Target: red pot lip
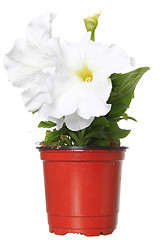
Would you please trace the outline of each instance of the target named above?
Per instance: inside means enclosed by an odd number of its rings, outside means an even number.
[[[93,147],[83,146],[39,146],[35,148],[39,150],[39,151],[44,150],[82,150],[80,151],[85,150],[125,150],[129,148],[125,146],[113,147],[109,147],[97,146]]]

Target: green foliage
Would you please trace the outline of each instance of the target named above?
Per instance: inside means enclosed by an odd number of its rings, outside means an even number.
[[[45,139],[43,143],[47,145],[62,146],[106,146],[104,147],[113,146],[120,146],[120,139],[125,138],[130,132],[130,130],[121,129],[118,125],[119,120],[126,120],[130,119],[131,120],[136,121],[136,119],[127,115],[125,112],[129,106],[134,95],[134,91],[136,86],[140,79],[143,75],[149,68],[145,67],[143,68],[139,68],[131,72],[124,74],[111,74],[110,78],[112,82],[112,91],[108,103],[112,105],[110,112],[106,116],[96,117],[92,123],[88,128],[78,131],[72,131],[68,129],[65,125],[59,130],[53,129],[53,131],[47,131]],[[49,120],[45,122],[41,122],[37,127],[49,128],[54,127],[57,125]]]
[[[56,126],[56,124],[51,121],[41,121],[38,126],[40,128],[51,128]]]
[[[132,99],[134,96],[134,91],[136,86],[140,79],[147,70],[148,72],[149,68],[147,67],[143,67],[145,68],[139,68],[135,70],[128,73],[122,74],[112,74],[110,77],[110,78],[112,82],[112,90],[108,103],[112,104],[112,107],[108,115],[107,114],[107,119],[111,120],[115,118],[119,117],[126,111],[130,104]]]
[[[48,145],[53,143],[57,143],[59,141],[60,135],[59,131],[53,130],[53,132],[49,131],[46,132],[46,136],[44,142],[44,143]]]
[[[31,113],[34,114],[38,112],[38,110],[35,110],[35,111]]]
[[[44,140],[44,144],[46,145],[61,146],[70,146],[72,145],[71,141],[71,137],[68,135],[68,131],[66,127],[63,127],[63,128],[58,131],[59,130],[53,129],[53,131],[46,131],[46,135]]]

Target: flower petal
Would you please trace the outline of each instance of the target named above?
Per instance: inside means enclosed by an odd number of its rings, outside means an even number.
[[[66,91],[63,89],[63,85],[62,85],[62,89],[65,91],[57,97],[53,102],[53,103],[48,105],[44,105],[40,110],[40,114],[44,116],[49,117],[60,118],[66,115],[67,115],[71,114],[75,112],[77,108],[77,100],[79,96],[79,91],[81,87],[80,84],[76,84],[76,85],[69,87]],[[63,82],[61,83],[63,84]]]
[[[59,119],[51,117],[49,117],[48,120],[53,122],[57,124],[56,126],[56,130],[60,130],[62,127],[64,122],[64,118],[63,117]]]
[[[42,52],[35,46],[31,46],[29,42],[28,42],[24,39],[20,39],[16,41],[14,46],[12,50],[5,56],[4,63],[5,67],[7,70],[10,79],[12,83],[16,86],[20,86],[25,87],[24,85],[28,82],[30,82],[29,78],[35,73],[40,70],[50,69],[48,68],[54,69],[54,67],[56,63],[54,56],[50,56],[50,57],[43,52]]]
[[[49,104],[52,100],[51,96],[52,94],[52,90],[50,82],[52,81],[51,79],[44,74],[36,72],[38,73],[34,75],[34,76],[32,84],[30,84],[22,94],[23,100],[26,107],[29,112],[33,112],[39,109],[43,106],[43,104],[47,103]]]
[[[36,47],[30,45],[30,43],[23,39],[21,40],[17,40],[13,48],[10,53],[5,56],[4,60],[4,64],[8,74],[9,79],[15,87],[22,87],[29,90],[24,92],[25,97],[28,91],[29,95],[28,98],[35,97],[34,93],[36,91],[36,95],[40,88],[41,88],[40,92],[42,93],[51,91],[53,88],[53,77],[55,73],[55,67],[58,61],[58,57],[56,57],[56,53],[53,54],[54,50],[53,49],[57,49],[56,46],[58,46],[58,39],[49,43],[46,41],[48,44],[47,48],[51,45],[55,44],[50,52],[50,56],[44,52],[43,52]],[[30,105],[26,108],[30,111],[33,109]],[[48,103],[48,94],[46,94],[46,100]],[[37,101],[35,98],[35,105],[37,106]],[[31,104],[34,102],[34,99],[32,99]],[[33,92],[31,89],[33,86]],[[42,97],[44,99],[44,93]],[[27,107],[27,102],[26,105]]]
[[[89,32],[83,36],[83,37],[80,42],[76,43],[68,43],[62,46],[63,57],[66,64],[70,69],[76,69],[80,67],[81,67],[83,61],[84,61],[87,48],[88,48],[88,43],[89,45],[91,33]]]
[[[95,71],[93,75],[93,79],[91,83],[96,92],[100,99],[102,99],[102,101],[107,102],[107,101],[109,98],[112,88],[112,84],[110,79],[106,76],[105,72],[101,71]]]
[[[88,118],[90,119],[85,119],[81,117],[80,117],[76,112],[72,114],[65,117],[65,121],[67,128],[73,131],[78,131],[87,127],[91,124],[94,119],[94,117]]]
[[[46,51],[41,51],[35,44],[34,46],[30,44],[27,40],[23,39],[17,39],[19,40],[15,41],[15,44],[11,51],[7,54],[8,58],[9,58],[17,63],[18,63],[28,66],[36,68],[41,68],[44,66],[48,65],[53,64],[53,62],[51,58],[49,58],[49,55],[44,52]],[[54,55],[52,53],[52,51],[50,55]]]
[[[108,77],[113,73],[118,73],[122,71],[129,63],[130,65],[130,59],[127,55],[122,49],[115,45],[112,45],[108,46],[104,44],[98,43],[91,41],[88,47],[87,53],[87,57],[89,65],[89,67],[100,71],[103,70]]]
[[[11,81],[14,86],[19,87],[26,87],[30,82],[32,78],[33,81],[33,77],[37,70],[37,69],[33,67],[26,67],[25,65],[18,63],[17,62],[12,60],[7,56],[5,56],[4,63],[5,68],[6,68],[9,80]]]
[[[118,73],[122,71],[126,66],[130,64],[130,58],[128,56],[122,49],[115,45],[112,45],[110,48],[109,54],[108,54],[109,56],[105,59],[106,61],[106,65],[110,72],[110,74],[114,73]]]
[[[63,57],[62,56],[60,43],[60,39],[58,38],[50,38],[52,39],[44,40],[46,41],[42,43],[45,43],[42,45],[46,48],[44,50],[46,51],[44,52],[48,54],[48,56],[53,56],[51,57],[55,56],[59,58]]]
[[[47,13],[37,18],[30,22],[26,30],[26,36],[29,41],[34,45],[39,46],[41,49],[41,40],[44,39],[48,39],[52,37],[51,28],[51,24],[53,20],[55,17],[55,15],[50,13]]]
[[[37,87],[33,87],[32,85],[32,87],[26,90],[22,93],[23,100],[26,107],[29,112],[33,112],[39,109],[43,104],[45,100],[45,92]]]
[[[78,108],[77,112],[81,117],[86,119],[90,119],[90,117],[95,116],[97,117],[105,115],[110,111],[111,107],[111,105],[110,104],[106,104],[106,102],[101,99],[98,95],[96,91],[96,90],[91,83],[84,83],[84,87],[81,90],[80,96],[78,100]]]

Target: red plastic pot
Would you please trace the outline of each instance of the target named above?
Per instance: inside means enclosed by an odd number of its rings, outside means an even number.
[[[101,234],[105,235],[110,234],[114,231],[117,225],[117,220],[119,208],[119,199],[121,175],[122,159],[123,161],[126,148],[123,147],[115,149],[86,149],[76,147],[78,148],[62,149],[50,149],[40,148],[40,155],[43,162],[47,212],[48,214],[49,232],[61,235],[68,233],[79,233],[84,234],[87,236],[97,236]]]

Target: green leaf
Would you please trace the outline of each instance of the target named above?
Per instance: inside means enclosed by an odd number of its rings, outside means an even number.
[[[110,112],[107,115],[107,119],[109,120],[120,116],[124,113],[129,106],[133,97],[134,97],[134,91],[137,84],[145,72],[149,70],[149,67],[142,67],[144,68],[139,68],[131,72],[123,74],[112,74],[110,77],[110,78],[112,82],[112,91],[110,97],[108,101],[109,104],[113,104],[112,105]]]
[[[49,128],[57,126],[56,125],[54,122],[50,121],[41,121],[38,126],[40,128]]]
[[[127,130],[119,128],[118,124],[114,122],[110,122],[109,127],[107,130],[107,134],[108,138],[113,139],[118,139],[125,138],[130,132],[130,130]]]
[[[136,122],[138,121],[134,118],[129,116],[125,113],[123,113],[122,116],[115,118],[110,119],[111,122],[117,122],[121,120],[132,120]]]
[[[125,120],[132,120],[136,122],[138,121],[134,118],[129,116],[125,113],[124,112],[120,118],[120,120],[124,119]]]
[[[73,141],[74,141],[75,145],[78,145],[79,141],[79,139],[76,133],[72,131],[69,130],[69,134]]]
[[[100,130],[102,131],[98,130],[93,130],[87,134],[86,134],[84,138],[85,140],[89,138],[106,138],[106,135],[104,129]]]
[[[51,143],[56,142],[60,140],[61,133],[59,132],[61,131],[54,130],[53,132],[49,131],[47,131],[46,136],[44,140],[44,143],[47,144],[53,144]]]
[[[100,117],[96,117],[92,123],[91,126],[94,127],[98,125],[100,125],[104,127],[108,127],[109,126],[108,119],[107,121],[106,117],[102,116]]]

